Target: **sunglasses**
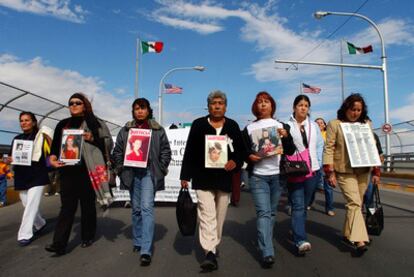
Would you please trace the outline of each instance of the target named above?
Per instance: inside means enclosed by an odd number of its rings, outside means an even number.
[[[83,102],[79,101],[70,101],[69,104],[69,106],[78,106],[83,105]]]

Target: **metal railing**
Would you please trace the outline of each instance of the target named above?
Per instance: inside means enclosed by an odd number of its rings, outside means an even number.
[[[408,173],[413,173],[414,175],[414,153],[403,153],[399,154],[393,154],[389,156],[385,156],[384,158],[385,158],[384,164],[382,168],[385,172],[389,172]]]

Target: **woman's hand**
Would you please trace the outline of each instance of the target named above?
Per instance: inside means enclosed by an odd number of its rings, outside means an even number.
[[[253,162],[257,162],[261,160],[262,158],[259,156],[254,154],[250,154],[249,157],[249,159]]]
[[[188,181],[186,180],[181,180],[181,187],[187,189],[189,185],[188,186]]]
[[[225,164],[224,168],[226,171],[230,171],[234,169],[236,167],[236,163],[232,160],[230,160]]]
[[[94,138],[91,132],[84,132],[83,135],[85,141],[93,142]]]
[[[55,155],[51,155],[49,158],[49,161],[52,167],[55,168],[59,168],[65,165],[65,163],[57,160],[57,157]]]
[[[336,175],[335,172],[331,172],[329,175],[328,179],[328,183],[331,187],[335,188],[337,183]]]
[[[279,135],[281,138],[289,136],[288,135],[288,134],[287,130],[282,128],[278,128],[277,130],[279,134]]]

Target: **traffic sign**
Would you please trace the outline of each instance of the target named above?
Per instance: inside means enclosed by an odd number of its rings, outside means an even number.
[[[388,123],[384,123],[386,124],[383,124],[382,129],[383,132],[387,134],[391,133],[392,131],[392,125]]]

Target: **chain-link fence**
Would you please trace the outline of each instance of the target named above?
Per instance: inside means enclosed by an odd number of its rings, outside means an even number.
[[[53,129],[59,121],[69,116],[68,106],[46,98],[40,95],[21,89],[9,84],[0,81],[0,144],[10,144],[14,136],[21,132],[18,120],[20,112],[25,111],[30,111],[35,114],[40,125],[46,125]],[[115,136],[122,126],[116,123],[108,121],[104,119],[112,135]],[[67,101],[67,99],[62,99],[62,101]]]

